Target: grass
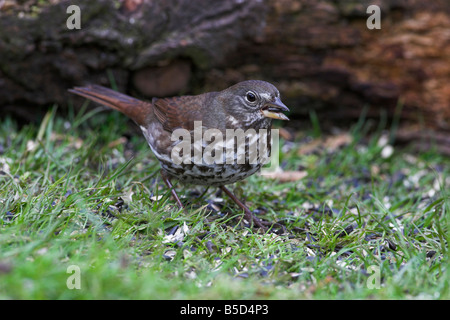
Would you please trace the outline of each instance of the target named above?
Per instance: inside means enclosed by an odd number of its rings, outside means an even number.
[[[241,220],[242,214],[230,200],[212,188],[201,198],[204,188],[176,188],[190,208],[188,215],[178,209],[158,176],[159,166],[143,138],[131,131],[124,117],[117,113],[101,113],[96,109],[90,112],[72,113],[64,117],[50,111],[38,127],[31,124],[21,128],[10,118],[0,119],[0,299],[342,299],[449,299],[448,252],[450,160],[432,151],[419,154],[395,148],[390,156],[385,137],[389,134],[380,129],[373,135],[366,134],[371,122],[363,120],[354,126],[347,143],[336,147],[325,144],[322,130],[313,128],[310,133],[323,138],[313,139],[308,132],[298,133],[294,142],[282,141],[281,164],[284,170],[306,171],[307,177],[297,181],[282,182],[255,175],[233,186],[235,194],[244,194],[247,204],[264,219],[278,223],[272,232],[266,234],[250,229]],[[316,146],[307,152],[302,149],[306,144]],[[81,289],[68,289],[79,284]]]

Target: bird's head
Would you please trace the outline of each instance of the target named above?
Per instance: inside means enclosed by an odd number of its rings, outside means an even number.
[[[253,126],[268,127],[271,123],[271,119],[289,120],[287,116],[282,112],[288,112],[289,110],[281,101],[279,92],[275,86],[267,82],[258,80],[250,80],[237,83],[218,94],[229,102],[225,104],[226,108],[226,112],[239,121],[243,121],[241,127],[248,127]]]

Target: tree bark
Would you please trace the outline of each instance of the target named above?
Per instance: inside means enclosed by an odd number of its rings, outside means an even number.
[[[319,0],[238,0],[222,1],[200,0],[166,0],[78,1],[54,0],[44,3],[32,0],[22,1],[20,6],[9,0],[0,0],[0,105],[3,110],[12,110],[26,115],[56,103],[64,107],[74,98],[66,92],[69,87],[91,83],[116,86],[118,90],[142,97],[165,96],[220,90],[238,81],[258,78],[276,83],[292,112],[292,118],[305,118],[313,108],[320,119],[337,124],[359,117],[363,108],[368,106],[370,115],[379,116],[381,111],[393,118],[398,104],[402,105],[401,123],[409,122],[446,133],[450,132],[450,3],[446,0],[425,1],[409,0]],[[70,30],[66,27],[67,7],[74,4],[81,8],[81,30]],[[381,29],[368,29],[366,23],[370,15],[365,11],[372,3],[381,7]]]
[[[75,85],[90,83],[109,85],[115,83],[120,91],[136,88],[149,96],[165,96],[188,92],[192,81],[192,70],[200,72],[222,61],[225,55],[236,48],[239,41],[259,35],[263,30],[266,5],[261,1],[160,0],[147,1],[139,0],[126,0],[119,2],[107,0],[92,1],[54,0],[41,5],[34,1],[26,1],[20,6],[14,2],[2,0],[0,10],[0,105],[3,109],[32,108],[39,106],[49,106],[55,103],[65,106],[69,98],[66,90]],[[65,12],[70,5],[78,5],[81,11],[81,29],[69,30],[65,23],[70,15]]]
[[[258,38],[240,45],[239,49],[231,53],[222,67],[210,72],[208,84],[213,79],[222,79],[224,86],[236,81],[252,77],[269,79],[277,83],[285,99],[295,114],[307,116],[310,110],[314,109],[321,119],[328,119],[336,123],[343,120],[351,120],[359,117],[364,107],[369,107],[369,114],[379,118],[381,109],[393,118],[398,105],[402,105],[401,122],[421,123],[436,130],[450,132],[450,2],[446,0],[428,1],[403,0],[347,1],[270,0],[266,27],[263,38]],[[377,4],[381,9],[381,29],[368,29],[366,23],[370,15],[365,12],[370,4]]]

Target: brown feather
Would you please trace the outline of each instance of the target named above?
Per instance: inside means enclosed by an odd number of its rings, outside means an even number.
[[[186,96],[158,99],[153,99],[154,113],[163,126],[165,130],[172,131],[178,128],[183,128],[189,130],[194,130],[194,121],[203,121],[204,126],[208,127],[208,123],[205,123],[205,115],[210,107],[211,107],[210,102],[215,95],[215,91],[210,93],[193,96]]]
[[[153,108],[151,103],[139,100],[105,87],[97,85],[92,85],[84,87],[76,87],[68,91],[84,97],[98,103],[109,107],[119,111],[125,114],[139,125],[143,126],[147,124],[148,117],[153,117]]]

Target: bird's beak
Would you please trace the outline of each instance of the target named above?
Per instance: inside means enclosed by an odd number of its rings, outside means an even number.
[[[289,111],[288,107],[284,105],[281,101],[279,97],[277,97],[274,102],[270,102],[265,104],[261,109],[261,113],[266,117],[276,119],[285,120],[289,120],[289,118],[284,114],[281,112],[287,112]]]

